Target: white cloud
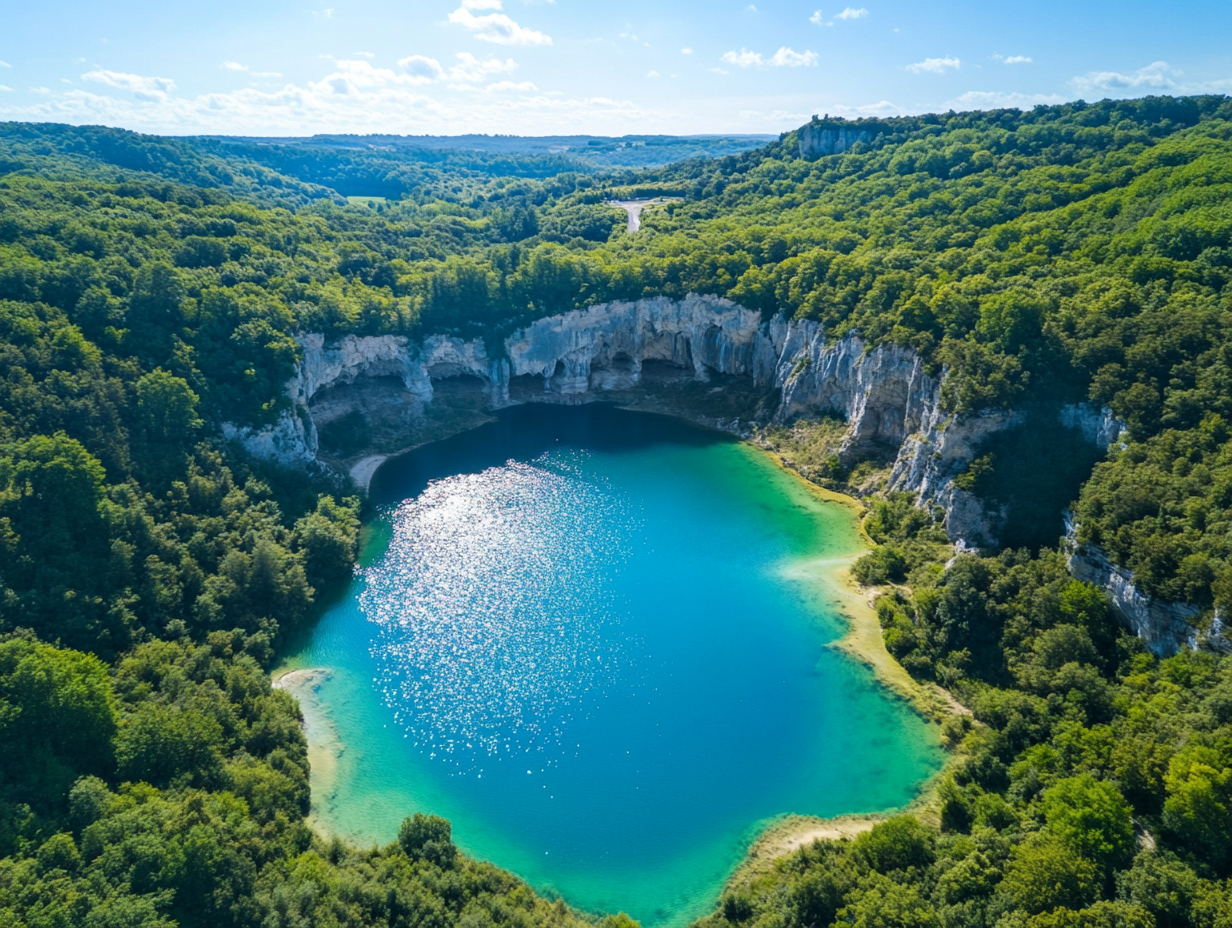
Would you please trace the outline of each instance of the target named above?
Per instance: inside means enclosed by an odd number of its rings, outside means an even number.
[[[869,116],[881,116],[894,115],[903,111],[900,107],[886,100],[883,100],[876,103],[863,105],[855,107],[852,111],[858,115]]]
[[[487,85],[486,90],[494,92],[524,92],[537,91],[538,89],[534,83],[528,81],[522,82],[515,82],[507,80]]]
[[[817,54],[811,51],[799,53],[787,47],[781,47],[768,62],[771,66],[784,67],[816,66],[818,59]]]
[[[407,74],[413,84],[424,84],[445,79],[447,75],[446,71],[436,59],[421,55],[413,55],[399,60],[398,64]]]
[[[738,115],[745,120],[757,120],[773,124],[797,126],[808,119],[807,114],[778,109],[769,111],[749,110],[741,110]]]
[[[782,67],[816,66],[819,57],[813,51],[797,52],[787,47],[781,47],[771,58],[765,58],[759,53],[742,49],[739,53],[732,51],[726,53],[721,57],[721,61],[744,68],[769,66]]]
[[[533,85],[497,83],[491,89],[511,92],[453,94],[445,83],[436,85],[444,96],[440,99],[411,84],[408,75],[372,67],[366,62],[339,62],[335,70],[316,81],[265,91],[252,86],[225,93],[137,98],[105,87],[99,92],[73,88],[20,106],[0,103],[0,119],[122,126],[140,131],[168,134],[210,134],[299,135],[318,133],[376,133],[455,135],[469,132],[524,134],[528,125],[545,134],[624,134],[643,131],[651,124],[667,129],[680,122],[680,114],[647,109],[629,100],[534,91]],[[688,130],[702,129],[689,122]]]
[[[686,55],[693,55],[693,49],[689,47],[681,48],[681,54]]]
[[[469,52],[457,53],[458,64],[451,68],[449,76],[452,80],[468,82],[476,82],[481,81],[492,75],[513,72],[516,68],[516,62],[512,59],[501,60],[496,58],[481,60]]]
[[[0,60],[0,67],[7,68],[12,68],[12,65],[7,62]]]
[[[1024,110],[1039,105],[1053,105],[1066,102],[1067,98],[1056,94],[1035,94],[969,91],[948,102],[947,107],[956,110],[1020,109]]]
[[[447,80],[465,84],[474,84],[485,80],[492,76],[504,73],[510,73],[516,69],[516,62],[512,59],[501,60],[496,58],[483,60],[468,52],[456,53],[457,63],[447,71],[437,59],[421,55],[414,55],[401,59],[398,63],[405,73],[404,82],[413,85],[422,85]],[[350,62],[354,66],[361,66],[373,72],[381,71],[364,62]],[[339,62],[344,65],[349,63]]]
[[[809,21],[815,25],[830,27],[834,26],[837,20],[849,21],[867,17],[870,12],[864,8],[857,8],[847,7],[835,15],[833,20],[825,21],[822,10],[817,10],[809,17]]]
[[[947,57],[943,58],[928,58],[916,63],[907,66],[903,69],[916,74],[925,73],[941,74],[951,69],[956,70],[960,69],[961,65],[960,59],[955,57]]]
[[[709,69],[712,73],[723,75],[728,75],[730,72],[726,70],[719,67],[713,67]]]
[[[648,78],[659,78],[661,75],[655,70],[650,70],[647,75]]]
[[[43,95],[50,95],[52,92],[49,87],[41,86],[32,86],[28,88],[31,92]]]
[[[1004,59],[1004,64],[1009,65],[1033,63],[1033,59],[1028,56],[1017,56],[1011,56]]]
[[[358,51],[353,53],[357,57],[371,59],[375,57],[374,53],[369,52],[365,51]]]
[[[283,76],[280,72],[267,71],[257,72],[251,72],[249,66],[233,61],[225,61],[220,67],[220,69],[238,72],[246,72],[251,74],[251,76],[265,78]],[[329,58],[330,56],[318,56]]]
[[[448,21],[473,31],[476,39],[503,45],[552,45],[552,39],[544,33],[523,27],[501,11],[476,16],[474,10],[502,10],[502,0],[462,0],[461,6],[449,14]]]
[[[107,70],[96,70],[82,75],[83,80],[107,85],[118,89],[130,91],[142,98],[156,99],[164,97],[176,88],[173,79],[158,77],[150,77]]]
[[[0,85],[0,92],[12,92],[12,88],[5,85]]]
[[[727,63],[746,68],[748,67],[761,66],[766,63],[760,53],[751,52],[746,49],[742,49],[739,53],[732,51],[727,52],[722,55],[721,60]]]
[[[1144,88],[1157,89],[1171,89],[1178,86],[1172,75],[1180,75],[1165,62],[1157,61],[1128,75],[1116,72],[1092,72],[1086,75],[1074,78],[1072,82],[1075,88],[1081,93],[1114,93],[1122,91],[1136,91]]]
[[[841,116],[851,118],[878,116],[889,116],[906,114],[908,110],[887,100],[883,100],[873,103],[854,106],[842,104],[830,105],[828,115]]]

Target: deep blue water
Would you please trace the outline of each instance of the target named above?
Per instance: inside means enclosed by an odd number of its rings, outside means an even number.
[[[851,510],[819,499],[752,447],[671,420],[595,406],[508,409],[495,423],[391,461],[379,471],[371,492],[379,508],[361,573],[288,665],[331,671],[301,690],[313,749],[314,813],[322,826],[349,836],[386,842],[406,814],[428,810],[452,819],[457,844],[588,910],[625,910],[648,925],[677,923],[705,913],[760,827],[781,813],[831,815],[889,809],[907,803],[940,762],[934,730],[876,685],[867,669],[827,645],[843,633],[832,574],[862,547]]]

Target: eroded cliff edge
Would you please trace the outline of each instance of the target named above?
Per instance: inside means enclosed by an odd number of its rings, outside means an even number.
[[[474,427],[502,407],[525,402],[586,402],[600,398],[629,407],[665,412],[749,438],[755,427],[826,413],[842,415],[848,426],[838,454],[846,464],[874,456],[893,461],[888,489],[916,493],[917,505],[941,507],[948,536],[960,549],[994,545],[996,516],[977,497],[953,484],[988,437],[1022,423],[1020,412],[1000,410],[955,418],[940,403],[945,371],[929,373],[915,351],[891,344],[870,349],[857,335],[832,341],[816,321],[761,320],[760,315],[723,298],[691,295],[681,300],[662,298],[604,304],[543,319],[513,333],[492,352],[483,340],[434,335],[420,340],[399,336],[347,336],[332,344],[319,334],[301,336],[302,361],[285,390],[292,405],[273,426],[257,430],[224,425],[225,437],[241,442],[251,454],[287,465],[347,471],[363,487],[386,456]],[[1124,620],[1155,650],[1165,654],[1198,642],[1191,621],[1198,611],[1182,604],[1157,604],[1134,588],[1132,575],[1110,564],[1101,552],[1075,547],[1070,561],[1074,575],[1103,585]],[[1116,441],[1123,427],[1109,412],[1082,404],[1062,407],[1059,417],[1103,448]],[[333,447],[323,449],[321,429],[334,433]]]

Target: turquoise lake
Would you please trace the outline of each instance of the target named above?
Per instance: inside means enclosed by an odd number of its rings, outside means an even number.
[[[376,507],[362,563],[348,592],[325,611],[282,668],[302,670],[286,682],[303,704],[311,751],[314,819],[325,830],[372,843],[391,841],[402,818],[419,810],[448,817],[458,846],[589,912],[624,910],[647,926],[682,924],[709,911],[752,840],[777,816],[881,811],[905,805],[942,763],[936,730],[878,685],[867,668],[830,645],[845,633],[834,573],[863,549],[851,509],[816,498],[804,484],[751,446],[667,418],[597,406],[534,406],[504,410],[494,423],[390,461],[377,473],[370,495]]]

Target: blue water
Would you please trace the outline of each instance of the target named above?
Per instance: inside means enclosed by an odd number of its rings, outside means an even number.
[[[361,571],[345,597],[326,612],[288,666],[327,669],[330,675],[301,690],[313,749],[314,814],[323,828],[356,838],[387,842],[405,815],[427,810],[451,819],[458,846],[590,911],[624,910],[647,925],[676,924],[706,913],[751,840],[774,816],[878,811],[904,805],[940,763],[934,730],[876,685],[867,669],[827,645],[843,634],[832,574],[862,547],[851,510],[819,500],[755,449],[669,419],[601,407],[530,406],[507,410],[496,423],[388,462],[371,490],[378,508]]]

